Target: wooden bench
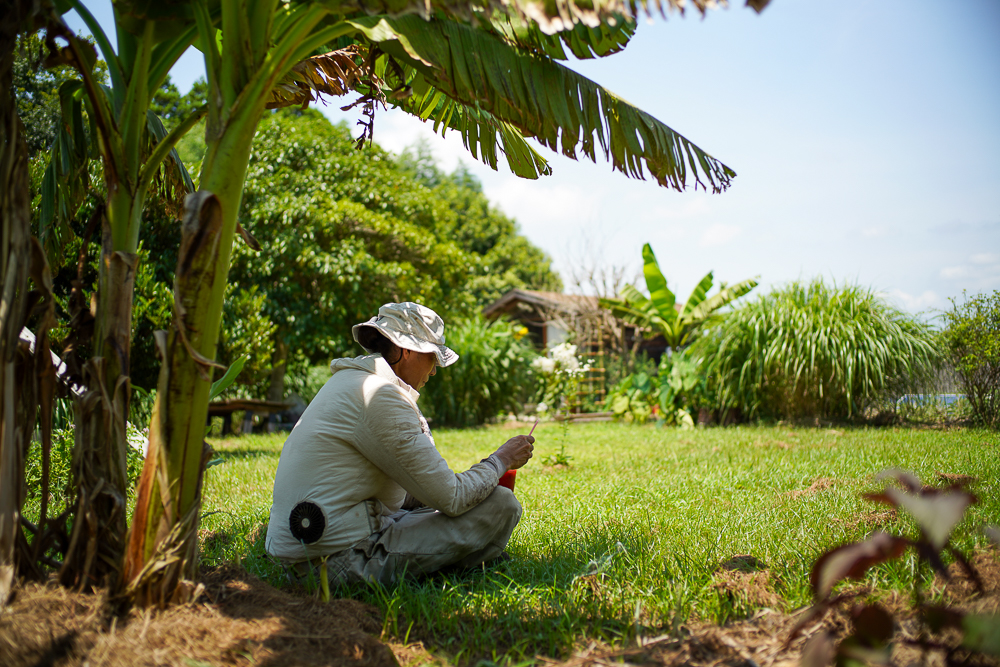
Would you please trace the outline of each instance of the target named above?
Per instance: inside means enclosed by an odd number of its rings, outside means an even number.
[[[572,413],[568,415],[557,415],[553,418],[557,421],[568,421],[574,423],[601,422],[606,421],[612,421],[614,417],[614,412],[595,412],[593,413]]]
[[[232,413],[238,411],[245,411],[241,432],[245,434],[252,432],[252,426],[254,414],[259,413],[271,414],[285,411],[292,407],[290,403],[249,399],[228,399],[209,403],[208,417],[223,416],[222,436],[232,434]]]

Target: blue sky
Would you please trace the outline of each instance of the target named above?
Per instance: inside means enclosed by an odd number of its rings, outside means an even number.
[[[541,149],[550,160],[555,175],[532,182],[516,178],[502,164],[499,173],[471,160],[457,135],[433,136],[430,126],[393,110],[376,116],[375,141],[397,152],[423,138],[447,169],[464,160],[481,180],[490,199],[520,223],[523,232],[552,256],[559,271],[582,262],[601,267],[622,266],[639,271],[641,244],[651,242],[672,289],[684,298],[708,270],[729,283],[759,274],[763,287],[816,276],[871,286],[911,313],[947,307],[949,297],[1000,288],[1000,3],[990,0],[943,3],[926,0],[774,0],[761,16],[735,2],[729,9],[641,22],[636,36],[624,52],[605,59],[571,63],[572,67],[662,120],[734,169],[739,174],[726,194],[679,193],[623,177],[604,163],[576,162]],[[198,51],[191,50],[171,73],[182,92],[205,72]],[[104,25],[110,25],[110,1],[85,0]],[[340,99],[321,109],[333,120],[357,118],[339,111]]]

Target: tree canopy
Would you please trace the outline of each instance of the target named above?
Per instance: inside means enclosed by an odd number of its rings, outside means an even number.
[[[463,167],[447,175],[432,162],[425,148],[418,147],[398,159],[375,144],[358,151],[346,124],[334,125],[316,111],[286,110],[266,115],[256,134],[240,216],[241,224],[262,247],[261,253],[242,243],[235,248],[230,278],[234,291],[257,289],[266,296],[264,311],[277,327],[276,339],[287,346],[292,363],[325,363],[330,357],[358,352],[350,333],[350,326],[371,316],[383,302],[405,300],[421,301],[451,320],[468,317],[511,288],[558,289],[562,286],[546,255],[519,233],[516,223],[491,206],[478,183]]]

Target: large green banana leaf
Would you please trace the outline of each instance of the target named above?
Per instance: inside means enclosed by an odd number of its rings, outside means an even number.
[[[388,17],[377,16],[353,19],[348,22],[379,48],[414,70],[410,84],[415,90],[427,85],[456,101],[487,113],[518,128],[524,136],[534,137],[546,146],[576,160],[578,149],[594,162],[599,151],[612,162],[613,168],[633,178],[644,178],[647,169],[660,185],[682,191],[689,183],[719,192],[727,188],[736,173],[669,127],[576,72],[525,49],[521,49],[487,31],[452,22],[422,19],[417,16]]]
[[[656,258],[649,243],[643,245],[642,253],[644,264],[643,271],[652,304],[663,319],[671,322],[677,319],[677,314],[674,308],[676,301],[675,294],[667,287],[667,282],[660,269]]]
[[[713,313],[733,301],[747,294],[759,284],[759,280],[755,278],[742,281],[734,285],[721,288],[718,293],[706,299],[691,310],[687,320],[694,322],[705,320]]]
[[[482,21],[494,12],[500,12],[515,16],[521,21],[535,23],[541,31],[549,35],[572,30],[580,24],[594,29],[602,24],[612,26],[623,17],[630,22],[641,12],[651,17],[654,13],[665,16],[667,11],[676,11],[682,14],[691,5],[704,15],[708,9],[729,4],[723,0],[629,0],[419,0],[317,0],[321,4],[340,16],[358,13],[396,17],[415,14],[426,20],[438,16],[474,25]],[[760,13],[770,0],[746,0],[746,5]]]
[[[751,291],[758,283],[757,279],[748,279],[731,286],[722,285],[718,293],[708,298],[708,293],[713,285],[713,271],[703,277],[679,311],[676,305],[676,297],[668,287],[651,246],[647,243],[643,248],[644,272],[647,288],[650,294],[648,298],[632,285],[626,285],[622,290],[619,298],[600,300],[600,305],[625,322],[646,330],[662,334],[671,348],[680,349],[687,345],[698,331],[720,316],[715,312]]]

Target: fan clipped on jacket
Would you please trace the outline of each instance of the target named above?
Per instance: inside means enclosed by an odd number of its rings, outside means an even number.
[[[305,501],[296,505],[292,510],[289,518],[290,530],[294,538],[305,544],[311,544],[319,540],[325,529],[325,518],[319,507],[313,503]]]

